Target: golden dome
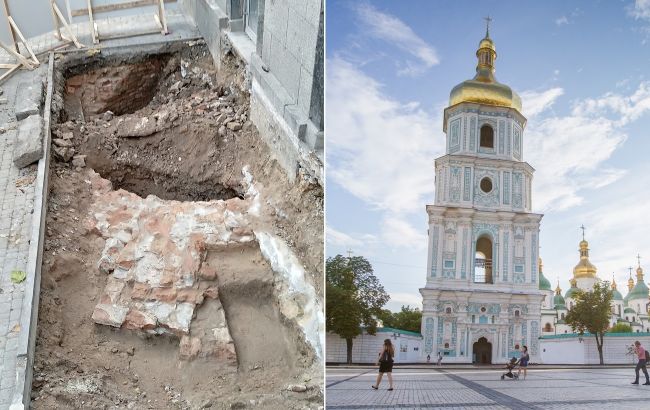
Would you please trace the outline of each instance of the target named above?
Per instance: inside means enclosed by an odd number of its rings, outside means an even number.
[[[628,280],[628,289],[631,291],[634,286],[634,281],[631,276],[631,273],[630,276]]]
[[[637,280],[639,281],[643,281],[643,270],[639,265],[638,268],[636,270],[637,276]]]
[[[612,282],[611,286],[612,290],[617,290],[617,287],[614,276]]]
[[[556,289],[555,288],[556,295],[561,295],[561,289],[559,283],[559,279],[558,282]]]
[[[522,109],[521,97],[508,86],[497,81],[494,75],[495,70],[494,65],[497,55],[494,43],[487,32],[485,37],[480,42],[476,55],[478,59],[478,64],[476,68],[476,74],[474,78],[463,82],[454,87],[450,94],[449,106],[452,106],[464,102],[471,102],[513,108],[521,113]]]
[[[574,278],[595,278],[597,269],[588,259],[589,255],[588,242],[583,239],[580,243],[580,260],[573,270]]]

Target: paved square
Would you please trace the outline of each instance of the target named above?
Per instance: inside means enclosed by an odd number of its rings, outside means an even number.
[[[455,368],[447,369],[443,368],[410,368],[394,369],[394,392],[387,391],[388,382],[385,376],[378,392],[369,387],[376,382],[377,369],[368,367],[349,369],[328,367],[326,382],[326,409],[558,409],[601,409],[605,408],[628,409],[650,409],[650,386],[630,385],[634,378],[634,368],[542,369],[530,369],[526,380],[499,380],[503,371],[498,369]]]

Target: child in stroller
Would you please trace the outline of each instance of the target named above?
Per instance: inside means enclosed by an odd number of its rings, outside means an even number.
[[[505,380],[505,377],[516,379],[518,379],[518,375],[513,373],[512,370],[516,367],[517,363],[517,359],[514,357],[511,359],[509,363],[507,363],[505,368],[507,372],[501,375],[501,380]]]

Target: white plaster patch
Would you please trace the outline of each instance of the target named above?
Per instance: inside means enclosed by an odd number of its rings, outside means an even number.
[[[285,242],[279,238],[268,233],[254,231],[256,237],[263,255],[269,262],[274,272],[278,273],[276,284],[279,294],[280,311],[288,319],[295,320],[302,330],[307,341],[312,347],[316,354],[321,359],[325,340],[325,327],[323,310],[314,288],[309,282],[306,274],[300,262]]]

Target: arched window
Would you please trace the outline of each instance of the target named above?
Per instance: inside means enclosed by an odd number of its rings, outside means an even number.
[[[637,329],[636,332],[639,333],[639,329]]]
[[[495,322],[495,316],[492,316],[491,319],[491,323],[494,324]]]
[[[564,333],[567,334],[567,330],[565,330]]]
[[[553,330],[552,326],[551,324],[547,322],[545,325],[544,329],[542,330],[545,332],[552,332]]]
[[[561,315],[561,320],[564,320],[565,319],[565,315],[563,312]]]
[[[447,314],[451,314],[452,313],[452,309],[449,307],[447,307],[445,311]]]
[[[520,311],[519,310],[515,310],[514,312],[514,316],[517,317],[521,316],[520,315]]]
[[[444,346],[445,349],[448,349],[449,347],[449,343],[445,343]]]
[[[475,324],[475,315],[472,315],[471,319],[473,324],[474,322]]]
[[[492,242],[490,238],[486,236],[480,236],[476,242],[475,266],[474,269],[474,283],[486,283],[491,284],[493,283],[492,266]]]
[[[629,317],[627,316],[625,317],[626,321],[629,321]]]
[[[494,130],[490,125],[486,124],[481,127],[480,132],[480,147],[487,148],[494,148]]]

